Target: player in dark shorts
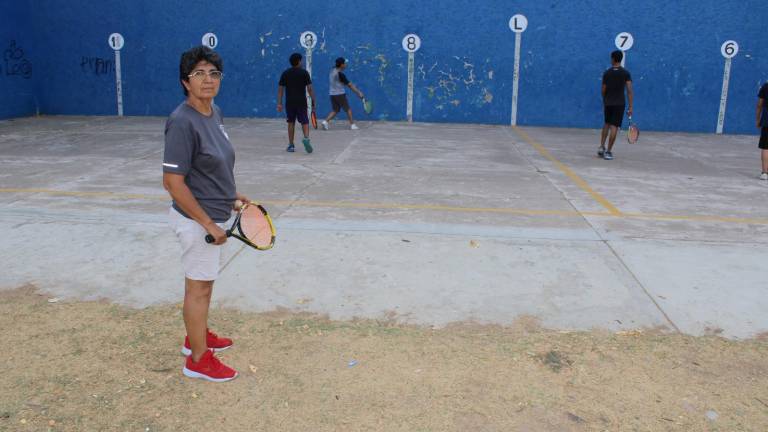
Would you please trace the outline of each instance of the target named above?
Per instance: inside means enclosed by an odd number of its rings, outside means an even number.
[[[363,94],[355,85],[350,82],[343,72],[346,68],[346,60],[340,57],[336,59],[335,66],[331,71],[329,75],[329,91],[332,108],[332,112],[328,115],[326,119],[322,121],[322,126],[324,130],[328,130],[330,121],[342,110],[346,111],[349,121],[351,130],[356,130],[359,128],[355,125],[351,109],[347,100],[345,88],[348,87],[362,99],[365,98]]]
[[[611,57],[612,67],[607,70],[603,75],[602,84],[602,92],[604,108],[604,124],[601,135],[600,146],[598,150],[598,156],[607,160],[612,160],[613,156],[612,151],[618,131],[621,128],[625,109],[625,87],[629,104],[627,112],[630,117],[633,111],[633,92],[631,74],[621,66],[623,55],[622,51],[616,50],[611,53]],[[605,143],[607,137],[609,139],[608,146],[606,151]]]
[[[761,150],[762,172],[760,176],[760,180],[768,180],[768,81],[761,88],[758,95],[756,118],[756,123],[761,132],[759,143],[759,147]]]
[[[312,153],[313,149],[310,142],[309,135],[309,127],[308,110],[306,94],[308,92],[311,98],[313,112],[316,106],[314,91],[309,73],[302,66],[302,56],[298,53],[293,53],[289,59],[291,66],[282,73],[279,83],[277,101],[277,112],[283,111],[283,94],[285,91],[285,111],[287,116],[289,145],[286,150],[289,152],[294,152],[295,123],[297,119],[301,125],[304,137],[302,142],[307,153]]]

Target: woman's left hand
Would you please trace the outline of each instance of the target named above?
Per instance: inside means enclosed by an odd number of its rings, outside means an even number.
[[[250,201],[248,197],[242,194],[238,193],[236,193],[236,200],[234,204],[233,202],[233,206],[234,210],[239,211],[241,207],[237,204],[243,205],[249,203],[250,203]]]

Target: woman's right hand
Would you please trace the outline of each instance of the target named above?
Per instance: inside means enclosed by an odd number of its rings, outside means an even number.
[[[212,223],[205,227],[207,232],[214,238],[214,242],[211,244],[217,245],[221,245],[225,243],[227,239],[226,231],[220,227],[216,224],[212,222]]]

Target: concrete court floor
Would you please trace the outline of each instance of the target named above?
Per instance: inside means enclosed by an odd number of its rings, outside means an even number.
[[[765,277],[768,260],[768,182],[758,180],[759,156],[755,137],[645,132],[633,147],[620,136],[613,162],[596,158],[597,131],[451,124],[361,123],[361,131],[349,131],[339,122],[329,132],[312,131],[315,154],[287,154],[284,121],[229,118],[225,124],[237,151],[236,174],[239,190],[267,205],[277,221],[277,246],[267,253],[243,248],[236,240],[227,243],[225,267],[213,295],[218,305],[260,312],[280,308],[326,314],[335,319],[363,317],[439,326],[462,320],[507,324],[522,315],[536,316],[544,326],[565,329],[631,329],[660,326],[694,335],[715,334],[744,339],[768,331],[768,285]],[[164,118],[40,117],[0,122],[0,254],[5,269],[0,275],[0,290],[31,283],[52,296],[75,299],[104,299],[137,307],[181,300],[183,285],[178,243],[165,222],[169,202],[160,182]]]

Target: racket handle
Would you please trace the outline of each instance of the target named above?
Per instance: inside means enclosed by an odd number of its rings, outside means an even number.
[[[206,244],[207,243],[214,243],[215,239],[211,234],[207,234],[205,237]],[[231,230],[226,230],[226,235],[227,237],[231,237],[232,233]]]

